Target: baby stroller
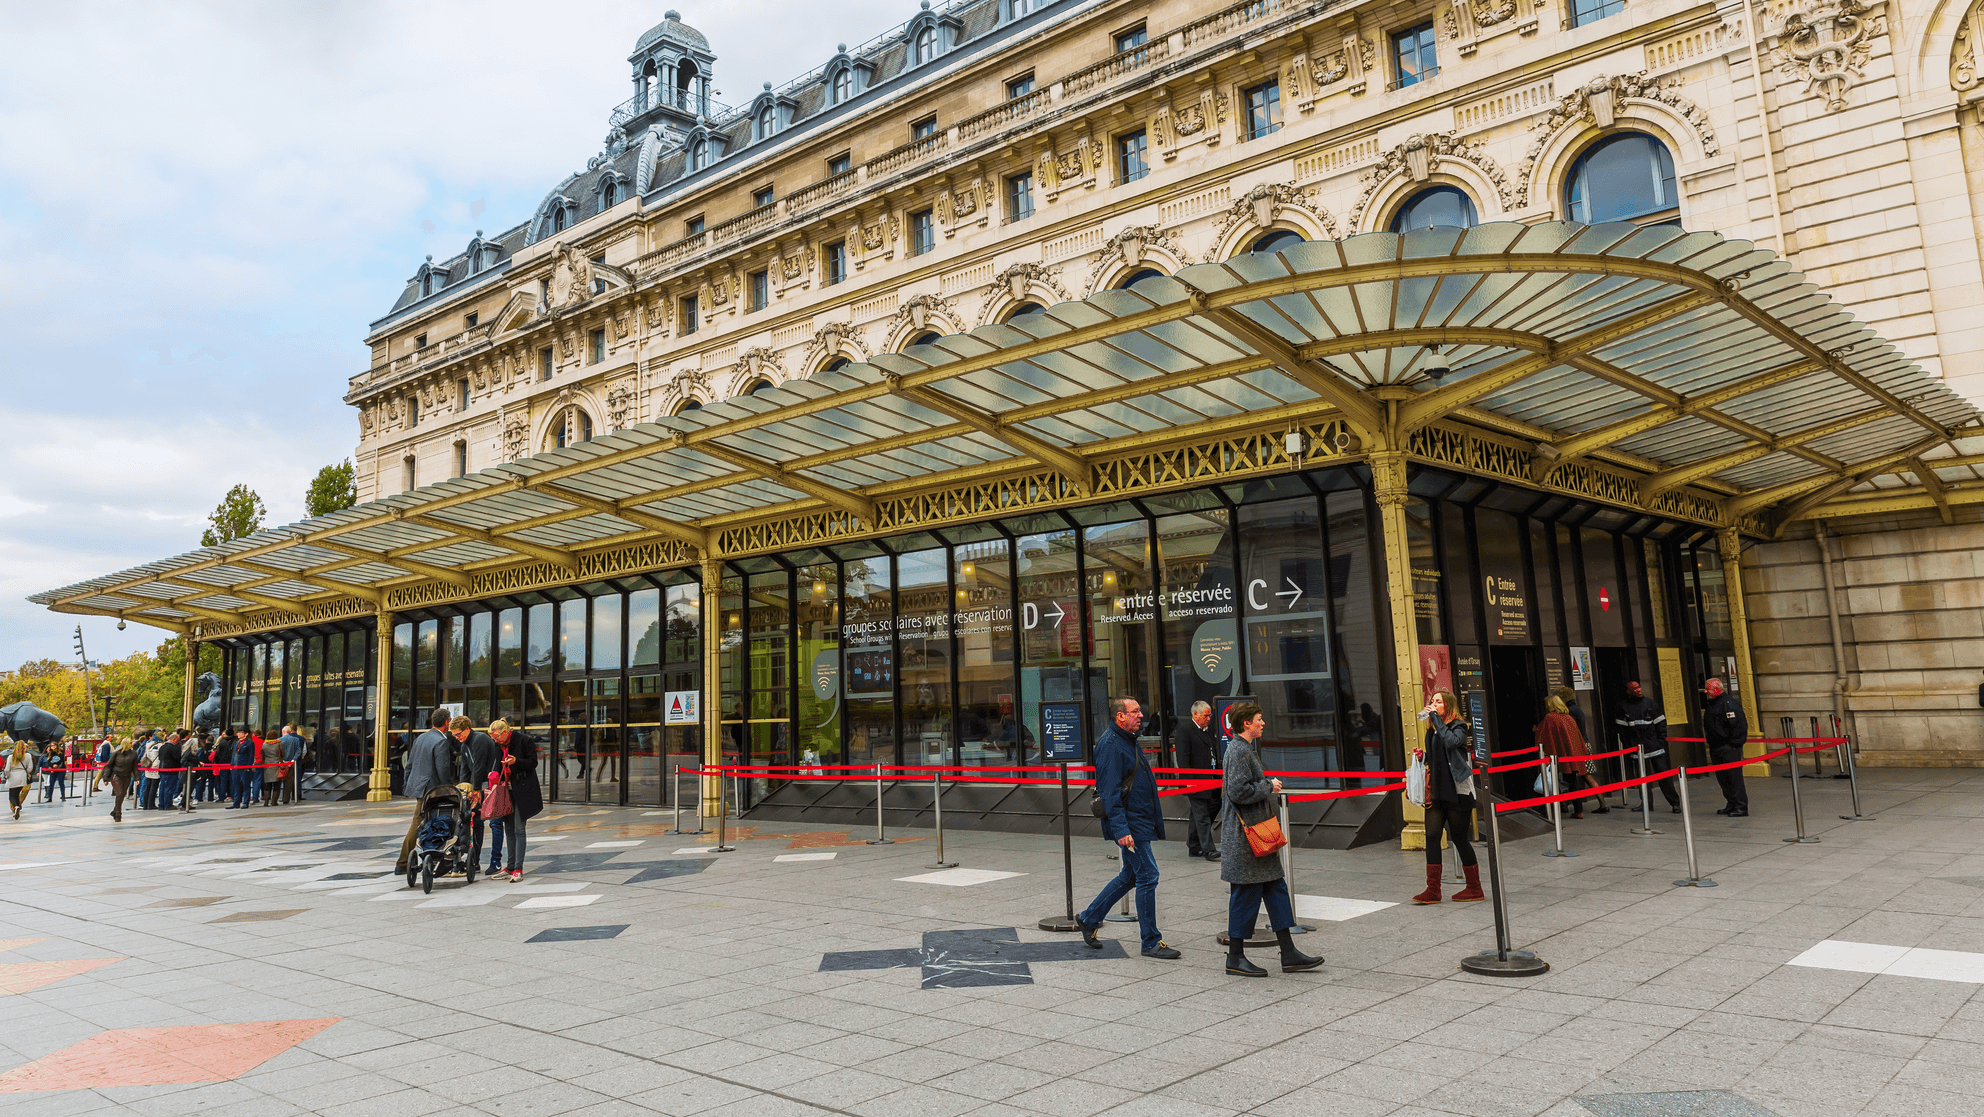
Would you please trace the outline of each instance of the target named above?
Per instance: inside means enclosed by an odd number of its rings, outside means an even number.
[[[421,804],[421,820],[417,831],[415,856],[409,859],[407,875],[409,888],[418,883],[423,892],[431,893],[434,878],[458,872],[465,874],[467,883],[473,884],[477,869],[473,848],[473,811],[465,785],[436,787],[426,795]]]

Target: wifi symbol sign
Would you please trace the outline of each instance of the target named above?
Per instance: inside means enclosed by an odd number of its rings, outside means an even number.
[[[1200,661],[1203,665],[1207,674],[1215,673],[1220,664],[1221,657],[1217,652],[1207,651],[1200,655]]]

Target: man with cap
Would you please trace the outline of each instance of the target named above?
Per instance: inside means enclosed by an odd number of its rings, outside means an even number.
[[[1703,690],[1706,700],[1703,710],[1704,735],[1713,765],[1742,760],[1747,736],[1747,720],[1741,705],[1733,695],[1727,694],[1721,680],[1712,676],[1704,683]],[[1742,769],[1739,765],[1715,773],[1727,805],[1715,813],[1732,817],[1744,817],[1749,814],[1747,792]]]
[[[1615,723],[1622,746],[1635,746],[1644,760],[1646,773],[1650,774],[1670,768],[1667,750],[1667,723],[1664,713],[1653,699],[1645,695],[1639,682],[1633,681],[1627,684],[1628,697],[1618,705]],[[1657,783],[1674,813],[1680,813],[1678,785],[1675,776],[1669,775]],[[1649,785],[1643,785],[1640,792],[1645,796]]]

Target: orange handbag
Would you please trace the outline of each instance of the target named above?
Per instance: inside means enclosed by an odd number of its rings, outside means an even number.
[[[1266,857],[1275,853],[1288,844],[1275,813],[1271,813],[1260,822],[1245,826],[1244,831],[1251,851],[1255,857]]]

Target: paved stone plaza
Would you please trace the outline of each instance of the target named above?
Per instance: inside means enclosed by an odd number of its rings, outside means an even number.
[[[1575,859],[1542,858],[1547,838],[1507,847],[1515,937],[1554,965],[1544,978],[1506,982],[1458,973],[1458,958],[1492,945],[1490,904],[1414,908],[1418,855],[1391,848],[1299,852],[1296,888],[1317,931],[1299,941],[1330,959],[1320,973],[1230,979],[1219,966],[1226,888],[1175,841],[1160,850],[1164,931],[1184,961],[1154,962],[1114,947],[1099,956],[1033,927],[1063,907],[1058,838],[951,831],[946,854],[971,872],[926,882],[936,846],[922,830],[870,847],[867,832],[742,823],[735,853],[699,852],[708,839],[670,837],[667,812],[556,807],[535,822],[524,881],[439,882],[431,898],[388,878],[408,805],[310,804],[288,809],[105,817],[104,806],[33,807],[0,830],[0,1088],[9,1117],[91,1113],[200,1114],[795,1115],[1212,1114],[1319,1115],[1956,1117],[1984,1107],[1984,861],[1984,773],[1887,769],[1865,780],[1868,823],[1844,823],[1845,784],[1806,783],[1814,845],[1791,846],[1786,780],[1752,780],[1753,817],[1699,820],[1703,867],[1718,889],[1675,889],[1684,864],[1678,816],[1656,815],[1661,837],[1634,838],[1621,812],[1568,824]],[[1114,869],[1093,839],[1076,850],[1078,903]]]

